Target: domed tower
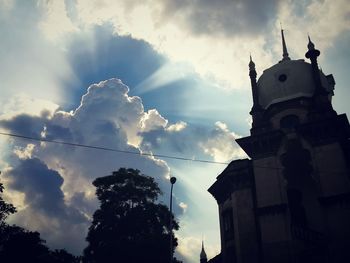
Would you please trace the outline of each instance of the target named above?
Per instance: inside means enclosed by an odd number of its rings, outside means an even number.
[[[263,71],[258,80],[254,62],[250,56],[249,69],[253,99],[253,106],[250,113],[253,120],[250,136],[238,139],[237,142],[251,159],[232,161],[227,168],[218,176],[216,182],[209,188],[209,192],[216,198],[219,208],[222,255],[223,263],[236,262],[350,262],[350,126],[345,114],[337,115],[332,106],[332,99],[335,83],[333,76],[324,74],[319,68],[317,58],[321,54],[309,37],[305,56],[310,62],[301,59],[293,60],[289,56],[283,30],[282,31],[282,59],[278,63]]]

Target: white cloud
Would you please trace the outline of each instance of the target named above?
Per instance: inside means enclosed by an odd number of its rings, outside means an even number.
[[[188,207],[188,205],[186,203],[182,202],[180,202],[179,205],[183,210],[184,212],[185,213]]]
[[[30,97],[28,94],[22,93],[12,96],[0,106],[0,114],[2,119],[8,119],[13,117],[19,114],[24,112],[30,115],[35,116],[41,116],[47,114],[52,115],[59,107],[58,105],[48,100],[41,99]]]
[[[165,118],[162,117],[156,109],[152,109],[145,113],[141,119],[141,128],[140,130],[144,132],[148,132],[155,129],[164,128],[167,126],[168,122]]]
[[[291,59],[305,58],[304,55],[307,50],[307,34],[311,34],[310,35],[317,48],[324,52],[329,48],[336,45],[336,40],[341,34],[350,34],[350,7],[347,0],[331,1],[332,0],[319,1],[315,0],[309,1],[294,1],[290,0],[281,2],[281,6],[278,15],[278,19],[275,23],[275,38],[278,39],[280,34],[278,28],[280,28],[278,20],[282,22],[285,29],[288,49],[292,54]],[[281,49],[280,42],[276,42],[274,49],[277,54],[281,54]],[[322,61],[322,56],[320,58]]]
[[[148,151],[152,149],[159,152],[176,152],[181,153],[184,157],[196,159],[207,159],[210,155],[216,162],[225,162],[239,158],[246,158],[246,155],[234,140],[240,137],[240,136],[230,131],[226,124],[218,121],[215,124],[213,128],[209,127],[203,127],[180,122],[166,126],[155,126],[155,129],[141,132],[142,137],[141,148],[143,150]]]
[[[148,175],[154,176],[165,194],[161,200],[166,203],[169,198],[169,182],[170,168],[165,161],[153,157],[130,155],[72,147],[57,144],[29,142],[21,140],[11,140],[14,155],[4,157],[8,164],[6,186],[8,190],[15,189],[8,196],[21,211],[10,219],[17,223],[42,232],[44,238],[48,240],[50,245],[63,246],[65,238],[58,231],[70,229],[76,243],[67,248],[75,249],[76,254],[84,246],[83,242],[86,232],[82,230],[88,223],[75,223],[70,218],[75,214],[71,212],[77,210],[83,218],[90,218],[97,205],[95,197],[95,190],[91,183],[94,178],[107,175],[121,167],[131,167],[136,168]],[[149,144],[149,151],[156,153],[167,145],[174,151],[185,153],[205,154],[200,146],[200,142],[208,148],[218,148],[213,158],[228,157],[232,152],[234,135],[223,122],[217,122],[213,130],[202,127],[197,127],[184,122],[170,123],[155,109],[145,112],[140,98],[128,96],[129,88],[119,80],[111,79],[90,86],[82,99],[79,107],[71,113],[59,110],[45,114],[31,115],[21,113],[19,108],[17,113],[10,116],[4,115],[0,118],[0,124],[2,128],[15,133],[38,137],[45,133],[45,139],[58,140],[90,145],[103,146],[120,150],[131,151],[137,153],[144,150],[145,144],[153,136],[157,141],[160,134],[160,148],[153,144]],[[14,187],[13,174],[20,163],[32,159],[42,162],[41,167],[47,166],[48,174],[54,174],[56,178],[62,177],[61,183],[56,183],[56,192],[67,211],[67,217],[59,217],[49,213],[43,214],[33,203],[29,203],[27,193],[28,188]],[[187,195],[185,188],[186,180],[182,178],[183,182],[176,186],[176,201],[177,205],[174,210],[187,215],[193,214],[190,210],[195,209],[195,200],[186,201]],[[130,142],[138,136],[143,144],[132,146]],[[29,219],[38,216],[38,221]],[[227,148],[220,148],[225,142]],[[42,187],[43,194],[48,193]],[[186,219],[187,224],[191,225],[190,221]],[[214,146],[218,141],[222,144]],[[39,183],[34,187],[39,187]]]
[[[14,154],[20,159],[28,159],[32,157],[33,152],[35,148],[35,145],[33,144],[27,144],[26,147],[22,148],[23,147],[16,147],[15,145]]]
[[[233,159],[245,158],[247,157],[244,151],[239,147],[235,141],[237,139],[241,137],[233,132],[230,132],[226,124],[219,121],[215,123],[215,128],[211,134],[206,141],[200,144],[204,151],[212,156],[215,161],[221,162],[225,162],[229,161]]]
[[[44,13],[44,18],[40,21],[39,26],[44,33],[47,38],[53,41],[56,41],[67,33],[71,33],[75,32],[79,30],[77,26],[75,26],[67,14],[67,8],[64,1],[49,1],[39,0],[39,5]]]
[[[187,127],[187,123],[185,122],[182,121],[178,122],[174,124],[169,125],[166,129],[167,131],[172,132],[179,132],[186,128]]]
[[[11,221],[40,231],[50,244],[63,246],[69,237],[61,234],[67,231],[75,236],[72,242],[79,240],[75,245],[70,243],[69,249],[82,249],[88,224],[74,222],[75,216],[71,209],[76,209],[82,215],[89,218],[96,207],[95,190],[91,183],[94,178],[107,175],[121,167],[132,167],[140,170],[147,175],[154,176],[162,189],[169,183],[166,177],[169,173],[169,168],[164,161],[149,157],[134,155],[129,155],[78,148],[54,144],[30,142],[19,140],[8,140],[14,148],[12,153],[5,157],[9,167],[4,175],[7,179],[5,183],[8,191],[12,189],[18,191],[9,195],[20,211],[12,217]],[[128,96],[128,88],[120,80],[112,79],[89,87],[88,91],[83,97],[80,106],[72,113],[62,111],[36,116],[24,114],[2,117],[0,121],[2,128],[14,133],[39,137],[44,130],[47,139],[101,146],[138,153],[140,149],[129,145],[129,137],[136,136],[136,130],[140,129],[142,119],[145,114],[140,98]],[[68,209],[67,216],[60,217],[61,212],[57,208],[55,213],[44,213],[44,209],[49,201],[54,206],[57,199],[57,207]],[[29,180],[37,171],[42,177],[35,180]],[[41,181],[46,183],[46,188],[42,187]],[[147,123],[150,128],[157,124]],[[22,193],[25,193],[24,204]],[[37,217],[39,220],[30,220]]]

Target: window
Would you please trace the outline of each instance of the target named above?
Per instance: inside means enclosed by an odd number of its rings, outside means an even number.
[[[287,79],[287,75],[285,74],[280,74],[278,78],[279,81],[281,82],[285,82]]]

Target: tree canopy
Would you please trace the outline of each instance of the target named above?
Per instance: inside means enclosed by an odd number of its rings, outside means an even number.
[[[122,168],[108,176],[98,178],[92,183],[96,188],[96,193],[97,197],[100,202],[100,208],[94,213],[92,224],[89,229],[87,238],[88,246],[84,251],[83,261],[88,263],[107,262],[129,262],[127,263],[145,262],[160,263],[169,262],[170,256],[170,233],[173,238],[173,250],[177,245],[177,241],[169,227],[170,219],[170,212],[167,206],[156,202],[161,192],[157,184],[152,177],[142,175],[139,170]],[[178,224],[172,215],[173,227],[176,231],[179,227]],[[178,262],[175,258],[173,262]]]

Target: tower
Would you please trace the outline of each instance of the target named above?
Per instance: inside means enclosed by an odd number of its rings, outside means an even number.
[[[200,263],[207,263],[207,257],[206,253],[204,249],[204,243],[202,240],[202,248],[200,254]]]
[[[253,121],[249,136],[238,139],[237,142],[251,159],[233,160],[218,177],[216,181],[208,190],[217,201],[219,209],[221,244],[221,257],[223,263],[241,262],[350,262],[350,127],[346,114],[337,114],[332,107],[332,99],[335,83],[333,75],[326,75],[319,69],[317,59],[320,54],[310,38],[307,47],[306,58],[310,59],[310,64],[302,59],[293,60],[289,56],[283,30],[281,30],[282,44],[282,60],[264,71],[258,80],[254,62],[250,56],[249,69],[253,99],[253,105],[251,113]]]

